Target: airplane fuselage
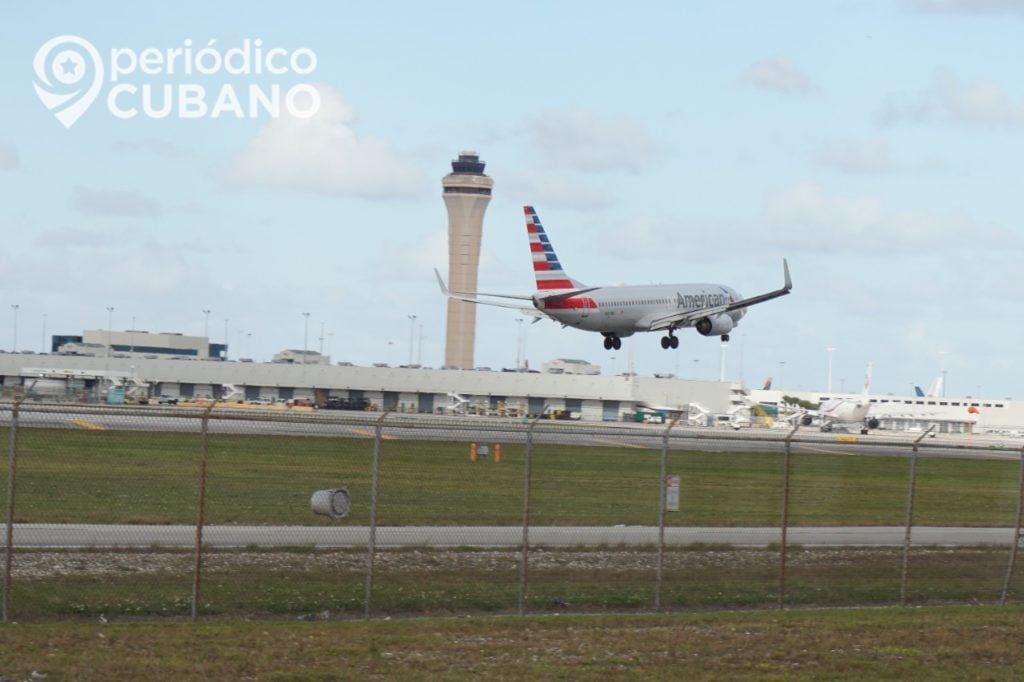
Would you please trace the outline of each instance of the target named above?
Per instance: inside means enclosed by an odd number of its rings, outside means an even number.
[[[743,299],[733,288],[713,284],[669,284],[665,285],[639,285],[603,287],[565,300],[547,301],[535,297],[534,306],[562,324],[587,331],[593,331],[625,337],[637,332],[650,331],[655,320],[674,314],[724,305]],[[746,308],[726,312],[734,325],[746,314]],[[680,328],[694,326],[693,321],[676,325]]]
[[[539,319],[544,317],[581,330],[602,333],[605,350],[621,349],[622,339],[637,332],[664,332],[660,340],[663,349],[678,348],[680,342],[675,330],[691,327],[706,338],[715,336],[728,343],[730,333],[751,306],[788,294],[792,288],[788,265],[783,258],[784,283],[781,288],[744,299],[734,289],[718,284],[679,284],[590,287],[570,277],[561,264],[535,210],[530,206],[524,206],[527,234],[536,287],[532,295],[523,295],[462,291],[450,292],[435,268],[435,274],[442,292],[448,297],[467,302],[517,309]],[[526,301],[532,302],[533,310],[524,308]]]

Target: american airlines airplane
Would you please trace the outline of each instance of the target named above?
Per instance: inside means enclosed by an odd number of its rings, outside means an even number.
[[[434,269],[442,292],[450,298],[467,302],[517,309],[538,319],[546,317],[567,326],[603,334],[605,349],[621,349],[621,339],[637,332],[664,332],[661,342],[662,349],[677,348],[679,341],[675,334],[677,329],[693,327],[703,336],[720,336],[722,341],[728,341],[730,333],[751,306],[788,294],[792,287],[787,263],[784,258],[784,286],[777,290],[744,299],[732,288],[716,284],[665,284],[659,285],[587,286],[570,277],[563,269],[533,207],[523,206],[538,291],[531,295],[512,295],[449,291],[439,273]],[[479,297],[496,298],[529,302],[533,308],[526,308],[524,304],[483,299]]]

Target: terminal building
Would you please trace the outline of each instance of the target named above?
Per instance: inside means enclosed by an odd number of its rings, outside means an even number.
[[[52,336],[51,352],[69,355],[132,358],[169,358],[207,360],[226,360],[227,345],[210,343],[206,337],[192,336],[169,332],[153,333],[141,330],[113,331],[109,330],[86,330],[79,336]]]
[[[221,398],[231,389],[239,400],[276,402],[301,398],[324,405],[329,397],[350,400],[364,399],[376,410],[436,414],[454,413],[512,417],[547,412],[585,421],[617,421],[632,419],[638,408],[651,405],[704,414],[724,414],[744,403],[740,384],[708,381],[686,381],[646,377],[530,372],[337,365],[296,361],[261,363],[188,359],[115,352],[111,355],[0,353],[0,379],[5,396],[25,392],[43,377],[50,388],[48,398],[58,394],[68,400],[99,400],[106,376],[130,377],[134,385],[146,385],[148,396],[182,399]],[[52,390],[62,378],[67,382],[64,391]]]
[[[926,396],[860,395],[781,390],[746,390],[740,383],[643,376],[442,369],[410,367],[365,367],[342,364],[287,362],[262,363],[189,359],[153,354],[134,355],[117,351],[112,354],[69,355],[0,352],[0,388],[5,399],[28,393],[30,399],[101,402],[110,386],[123,386],[134,396],[182,400],[227,397],[240,401],[274,402],[301,399],[324,406],[329,398],[369,405],[370,410],[430,414],[459,414],[517,418],[541,413],[589,422],[632,421],[654,414],[680,414],[684,424],[710,426],[760,425],[786,428],[789,424],[779,407],[786,395],[816,403],[827,397],[861,397],[872,402],[870,415],[878,419],[884,431],[922,431],[933,425],[937,433],[1001,433],[1014,436],[1024,435],[1024,401]]]

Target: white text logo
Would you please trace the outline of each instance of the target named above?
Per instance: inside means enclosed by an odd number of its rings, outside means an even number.
[[[215,39],[200,47],[194,46],[191,39],[184,40],[181,46],[164,49],[150,47],[139,50],[121,47],[111,49],[105,65],[100,53],[90,42],[77,36],[66,35],[50,39],[39,48],[33,61],[35,75],[34,88],[44,104],[66,128],[70,128],[95,100],[106,83],[105,72],[109,71],[110,86],[106,94],[107,109],[116,118],[129,119],[139,116],[155,119],[173,117],[186,119],[231,117],[238,118],[278,117],[285,113],[298,118],[310,118],[320,107],[320,95],[315,86],[307,82],[287,84],[271,81],[308,76],[317,68],[317,55],[312,49],[301,47],[290,51],[280,47],[265,47],[261,39],[246,39],[221,51]]]

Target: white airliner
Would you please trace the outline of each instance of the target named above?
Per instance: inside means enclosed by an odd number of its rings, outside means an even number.
[[[723,341],[729,341],[729,334],[746,312],[747,307],[788,294],[792,287],[787,263],[784,258],[784,286],[774,291],[744,299],[732,288],[716,284],[665,284],[659,285],[587,286],[569,277],[563,269],[533,207],[523,206],[538,291],[531,295],[512,295],[449,291],[439,273],[435,270],[442,292],[448,297],[467,302],[518,309],[537,318],[547,317],[564,325],[604,335],[604,349],[620,349],[622,338],[638,332],[665,332],[660,344],[666,349],[679,347],[676,329],[694,327],[703,336],[720,336]],[[485,297],[529,301],[533,309],[520,304],[481,299]]]
[[[821,430],[827,432],[832,431],[835,427],[845,428],[853,427],[859,429],[862,435],[866,435],[869,429],[877,429],[881,423],[877,418],[867,416],[872,404],[869,399],[872,363],[869,363],[866,371],[863,394],[859,397],[851,397],[831,398],[821,402],[817,410],[808,410],[803,419],[804,425],[810,425],[814,417],[818,417]]]

